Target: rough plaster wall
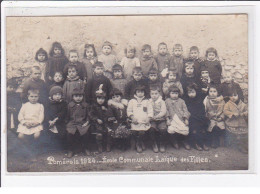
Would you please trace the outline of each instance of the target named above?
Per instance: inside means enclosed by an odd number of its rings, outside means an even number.
[[[174,43],[182,43],[184,50],[184,55],[187,56],[190,47],[195,45],[199,47],[201,57],[203,57],[207,48],[212,47],[216,48],[222,62],[223,67],[228,71],[235,72],[241,77],[240,82],[243,88],[247,88],[248,57],[247,22],[247,15],[170,15],[168,16],[99,16],[53,17],[11,17],[7,18],[7,76],[11,78],[18,68],[30,67],[34,62],[35,52],[41,47],[49,52],[51,45],[54,41],[59,41],[63,46],[67,55],[69,49],[78,49],[81,58],[83,56],[84,46],[87,43],[94,43],[97,51],[99,54],[103,43],[106,39],[114,44],[114,51],[120,60],[124,55],[124,49],[127,43],[134,44],[139,52],[142,45],[147,43],[151,44],[153,52],[157,53],[157,45],[162,41],[167,43],[171,54]]]

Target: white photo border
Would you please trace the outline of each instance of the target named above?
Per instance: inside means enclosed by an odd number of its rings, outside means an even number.
[[[258,139],[257,135],[256,120],[258,114],[256,96],[258,92],[256,88],[255,79],[257,75],[256,58],[256,49],[260,47],[255,44],[256,36],[256,30],[255,30],[257,14],[256,9],[260,12],[260,5],[256,6],[254,3],[244,2],[219,2],[209,3],[181,2],[151,2],[148,4],[144,2],[77,2],[75,7],[75,2],[45,2],[2,2],[1,10],[2,40],[1,48],[2,52],[1,64],[1,112],[2,110],[1,119],[2,165],[2,185],[15,186],[41,186],[45,185],[58,186],[67,186],[65,185],[75,186],[98,185],[98,182],[102,182],[102,186],[121,185],[132,185],[149,186],[154,183],[155,176],[163,176],[164,182],[160,181],[158,185],[182,185],[187,186],[187,183],[195,185],[193,180],[200,180],[200,185],[215,185],[219,184],[228,185],[234,180],[233,176],[242,176],[244,178],[232,184],[239,185],[249,183],[248,177],[256,175],[257,169],[256,162],[259,157],[257,150]],[[99,15],[149,15],[180,14],[235,14],[248,14],[248,57],[249,79],[249,161],[249,169],[238,171],[193,171],[183,172],[185,171],[163,172],[159,171],[155,172],[148,171],[136,172],[64,172],[10,173],[7,172],[7,152],[6,121],[6,24],[6,16],[44,16]],[[87,181],[82,182],[81,177],[77,175],[89,175],[83,178]],[[209,180],[217,178],[219,182]],[[69,176],[60,176],[62,175],[71,175]],[[125,175],[120,177],[116,175]],[[218,177],[214,176],[218,173]],[[186,181],[182,181],[184,177]],[[59,182],[55,181],[59,178]]]

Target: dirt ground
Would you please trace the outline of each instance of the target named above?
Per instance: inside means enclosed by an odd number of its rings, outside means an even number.
[[[115,148],[110,153],[104,152],[101,154],[97,154],[95,147],[92,148],[91,156],[87,156],[82,153],[79,153],[70,159],[66,157],[66,153],[57,146],[52,146],[46,142],[42,141],[38,149],[32,153],[31,149],[18,139],[16,133],[9,130],[8,133],[8,172],[77,172],[100,171],[171,171],[192,171],[227,170],[248,170],[248,155],[240,152],[236,149],[231,147],[221,147],[207,151],[198,151],[194,149],[188,150],[181,148],[178,150],[175,149],[169,144],[165,153],[153,153],[148,142],[146,150],[142,153],[138,153],[134,150],[129,149],[125,151]]]

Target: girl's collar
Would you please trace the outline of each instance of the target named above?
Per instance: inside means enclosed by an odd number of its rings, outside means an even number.
[[[136,95],[133,96],[137,99],[136,100],[141,101],[146,98],[144,97],[146,96],[141,97],[141,98],[136,96]]]
[[[208,61],[216,61],[218,59],[216,58],[212,60],[210,60],[207,58]]]
[[[71,78],[68,76],[67,75],[67,80],[71,81],[75,81],[79,79],[79,76],[74,77],[76,78]]]
[[[62,102],[64,100],[62,98],[58,101],[53,100],[50,96],[49,98],[50,102],[54,103],[57,102]]]

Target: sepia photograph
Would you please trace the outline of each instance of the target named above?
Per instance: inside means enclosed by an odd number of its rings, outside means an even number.
[[[6,16],[6,113],[7,165],[6,171],[10,173],[53,172],[194,172],[229,171],[234,172],[249,169],[248,138],[249,131],[248,116],[248,88],[248,14],[210,14],[183,15],[172,14],[167,15],[61,16],[26,16]]]

